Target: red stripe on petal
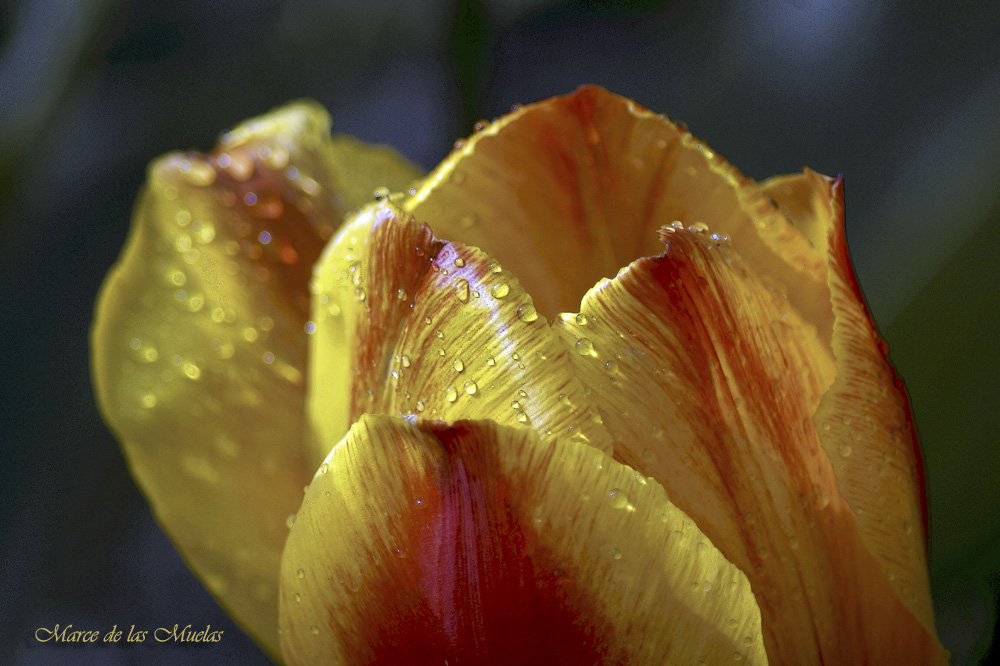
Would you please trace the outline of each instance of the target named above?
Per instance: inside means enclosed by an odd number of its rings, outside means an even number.
[[[394,554],[403,561],[404,572],[396,580],[407,580],[408,589],[388,589],[382,594],[387,604],[368,607],[359,624],[357,643],[345,651],[360,654],[370,650],[369,664],[453,665],[458,664],[602,664],[607,646],[613,644],[610,626],[586,600],[577,595],[570,577],[561,569],[559,560],[545,551],[526,524],[532,517],[525,514],[501,469],[493,448],[481,446],[480,434],[462,422],[452,427],[432,422],[424,427],[440,442],[444,455],[434,483],[426,485],[427,495],[414,502],[411,513],[400,518],[402,547]]]

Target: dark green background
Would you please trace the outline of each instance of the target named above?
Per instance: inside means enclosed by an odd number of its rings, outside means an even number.
[[[1000,493],[997,433],[1000,219],[1000,2],[767,0],[744,2],[557,3],[539,0],[398,2],[94,1],[35,0],[0,4],[0,434],[1,438],[0,662],[19,664],[208,664],[265,662],[193,578],[157,527],[94,407],[88,373],[87,333],[96,291],[122,245],[147,161],[169,149],[210,148],[219,131],[295,97],[314,97],[332,111],[336,131],[391,145],[429,169],[479,120],[592,81],[679,120],[748,175],[759,179],[809,166],[827,174],[845,173],[849,241],[862,285],[909,389],[924,449],[931,506],[931,564],[939,632],[956,665],[977,663],[991,649],[1000,567]],[[81,627],[203,625],[226,631],[223,642],[208,648],[152,647],[41,648],[31,637],[35,628],[58,623]]]

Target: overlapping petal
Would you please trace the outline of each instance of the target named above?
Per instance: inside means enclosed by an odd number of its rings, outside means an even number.
[[[670,504],[662,488],[589,446],[540,437],[535,430],[460,420],[452,425],[379,416],[363,416],[321,466],[298,514],[282,559],[281,624],[283,653],[289,664],[339,663],[344,664],[644,664],[722,662],[766,663],[759,631],[759,614],[745,576],[719,554],[688,518]]]
[[[669,495],[749,578],[760,605],[768,656],[773,663],[944,663],[946,657],[932,630],[923,626],[894,593],[880,565],[863,543],[854,514],[844,499],[812,418],[823,392],[814,369],[823,346],[780,297],[764,284],[727,245],[682,228],[667,227],[662,231],[666,254],[639,260],[613,280],[602,282],[583,299],[584,326],[570,315],[562,320],[566,342],[586,352],[578,355],[577,373],[605,397],[599,406],[620,458],[663,483]]]
[[[479,247],[499,260],[518,277],[544,316],[576,311],[583,295],[602,277],[611,277],[636,258],[660,253],[656,230],[676,219],[687,225],[709,224],[714,232],[731,237],[756,272],[786,286],[790,300],[813,325],[829,324],[829,298],[822,295],[826,288],[824,259],[755,186],[690,133],[636,103],[595,86],[584,86],[573,93],[522,107],[483,128],[464,142],[431,174],[403,208],[431,226],[438,237]]]
[[[807,170],[802,174],[776,178],[761,184],[761,190],[776,203],[783,215],[790,219],[817,250],[827,254],[827,278],[831,312],[835,317],[830,333],[836,364],[836,380],[827,391],[814,419],[821,442],[831,460],[840,491],[856,515],[862,540],[879,562],[896,594],[929,631],[933,631],[933,617],[926,563],[927,507],[921,457],[912,426],[912,418],[905,389],[888,360],[886,344],[880,338],[857,284],[847,250],[844,228],[843,185],[841,179],[830,179]]]
[[[310,415],[324,442],[338,441],[354,421],[364,413],[410,414],[449,421],[467,418],[489,418],[501,424],[524,425],[610,451],[612,446],[596,415],[588,408],[588,390],[573,374],[568,353],[545,319],[539,316],[530,297],[508,270],[478,248],[437,240],[429,229],[387,203],[365,209],[344,228],[325,250],[313,280],[315,329],[310,348],[310,374],[314,382],[309,397]]]
[[[313,104],[296,104],[247,123],[226,134],[213,154],[172,154],[152,165],[126,248],[101,291],[92,334],[94,384],[101,411],[121,441],[133,473],[149,499],[156,516],[208,587],[272,653],[276,653],[276,599],[278,563],[286,532],[285,520],[301,502],[301,492],[315,468],[306,457],[309,434],[304,416],[308,279],[322,248],[362,189],[363,167],[353,172],[335,162],[344,142],[330,141],[328,116]],[[398,165],[367,185],[368,194],[378,185],[404,186],[416,172],[397,157]],[[352,162],[385,164],[389,151],[349,145]]]

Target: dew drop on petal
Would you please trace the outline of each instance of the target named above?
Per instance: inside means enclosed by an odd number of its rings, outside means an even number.
[[[495,284],[491,287],[491,294],[496,298],[502,298],[506,296],[509,292],[509,287],[503,282]]]
[[[469,297],[469,284],[467,280],[463,279],[457,280],[456,289],[457,296],[459,301],[464,303],[468,301]]]
[[[457,399],[458,393],[455,387],[449,387],[446,392],[446,398],[448,402],[454,403]]]

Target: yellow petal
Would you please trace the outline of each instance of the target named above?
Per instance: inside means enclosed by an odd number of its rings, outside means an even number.
[[[739,242],[743,255],[761,275],[768,275],[788,290],[790,300],[811,322],[829,321],[812,308],[828,308],[828,299],[815,298],[814,289],[825,290],[823,253],[815,253],[780,213],[740,173],[685,130],[629,100],[591,85],[572,93],[520,108],[491,124],[462,143],[425,181],[425,185],[403,206],[419,220],[430,224],[437,236],[482,248],[518,277],[544,316],[576,311],[583,295],[602,277],[613,277],[621,267],[640,257],[661,252],[655,231],[675,220],[687,226],[709,224],[713,231]],[[793,262],[784,261],[781,253],[795,257]]]
[[[667,254],[637,261],[614,280],[598,284],[584,299],[581,310],[588,322],[581,326],[573,315],[562,318],[564,340],[569,346],[586,337],[594,353],[576,358],[578,375],[602,397],[601,414],[614,439],[617,457],[661,482],[676,505],[690,515],[727,558],[747,573],[758,599],[769,660],[780,664],[945,663],[945,653],[935,638],[900,601],[862,540],[855,517],[840,492],[812,417],[825,388],[820,371],[825,346],[780,295],[770,288],[726,245],[683,229],[663,229]]]
[[[324,252],[312,282],[315,329],[310,348],[310,415],[321,441],[338,441],[356,419],[363,413],[412,414],[451,421],[463,418],[489,418],[503,424],[528,426],[572,438],[610,452],[611,446],[598,417],[589,411],[587,389],[574,376],[568,353],[545,319],[538,315],[529,296],[507,269],[477,248],[436,240],[429,230],[387,203],[367,208],[342,229]]]
[[[289,664],[564,664],[767,663],[761,644],[759,613],[745,576],[722,556],[686,516],[670,504],[663,489],[591,447],[540,437],[531,429],[503,427],[487,422],[422,422],[379,415],[363,417],[331,452],[310,485],[283,554],[281,580],[282,651]]]
[[[313,104],[295,104],[249,122],[224,135],[214,154],[170,154],[152,165],[124,253],[101,289],[92,334],[93,377],[100,410],[123,446],[131,468],[159,520],[199,576],[237,619],[275,655],[277,571],[288,516],[296,509],[314,466],[306,460],[308,434],[304,419],[306,331],[309,276],[324,243],[341,221],[342,209],[332,201],[342,169],[333,167],[337,149],[330,145],[328,116]],[[375,150],[374,163],[385,163],[383,151]],[[378,180],[367,187],[396,184]]]

